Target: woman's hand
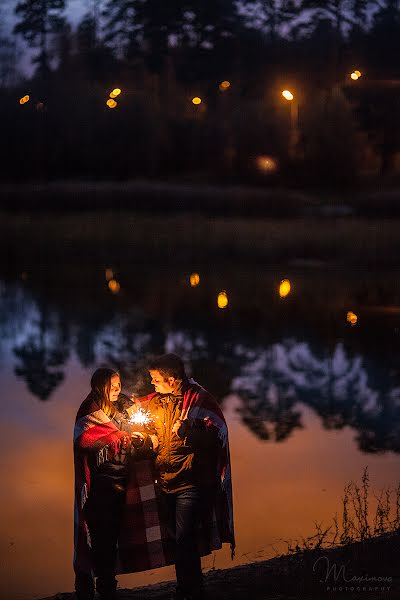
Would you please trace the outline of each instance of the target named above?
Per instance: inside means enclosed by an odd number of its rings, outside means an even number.
[[[121,438],[121,449],[126,450],[130,445],[131,440],[130,439],[128,435],[126,435]]]

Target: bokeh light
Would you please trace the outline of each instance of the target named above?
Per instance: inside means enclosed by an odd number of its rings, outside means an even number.
[[[347,322],[351,324],[351,326],[355,326],[357,324],[358,320],[358,318],[356,314],[352,311],[348,311],[347,314]]]
[[[118,281],[114,279],[111,279],[108,283],[108,287],[113,294],[118,294],[120,290],[120,286],[121,287]]]
[[[219,88],[221,91],[225,91],[231,87],[231,83],[229,81],[225,80],[219,84]]]
[[[202,99],[200,97],[196,96],[197,97],[193,97],[191,101],[194,105],[200,105],[202,101]]]
[[[277,171],[278,167],[278,163],[273,157],[266,155],[258,155],[255,160],[257,168],[260,172],[267,174],[271,174]]]
[[[228,296],[226,291],[224,290],[220,292],[219,293],[217,299],[217,304],[220,309],[225,309],[228,305]]]
[[[114,273],[112,269],[110,268],[106,268],[105,271],[105,277],[107,281],[109,281],[114,278]]]
[[[190,285],[193,287],[195,287],[199,285],[200,281],[200,277],[198,273],[192,273],[190,276]]]
[[[111,99],[113,99],[120,95],[122,91],[120,88],[114,88],[110,94],[109,95]]]
[[[280,282],[279,289],[279,296],[282,298],[286,298],[291,292],[291,284],[289,280],[290,279],[284,279]]]
[[[282,92],[282,96],[288,101],[292,101],[294,99],[294,95],[288,90],[283,90]]]
[[[108,99],[106,103],[109,108],[112,109],[116,107],[117,106],[117,102],[115,100],[111,99]]]
[[[20,98],[19,103],[22,105],[28,102],[29,102],[30,98],[30,96],[29,95],[25,95],[25,96]]]

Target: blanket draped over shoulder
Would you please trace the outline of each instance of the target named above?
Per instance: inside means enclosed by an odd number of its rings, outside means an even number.
[[[202,515],[199,540],[199,547],[201,555],[206,555],[213,551],[221,548],[223,543],[230,543],[232,559],[235,551],[235,542],[233,516],[233,505],[231,471],[227,424],[220,408],[213,396],[191,379],[189,385],[183,395],[182,415],[188,418],[189,423],[194,424],[196,420],[204,422],[217,428],[220,441],[220,448],[215,466],[218,479],[220,484],[212,501],[212,506],[207,508],[207,512]],[[154,393],[136,400],[139,404],[144,406],[157,394]]]
[[[126,496],[118,542],[118,554],[116,568],[116,573],[128,573],[147,570],[173,563],[173,556],[168,550],[169,544],[164,545],[164,539],[168,534],[167,527],[161,524],[155,484],[155,475],[152,460],[141,460],[130,464]],[[79,409],[76,419],[74,431],[75,495],[74,526],[74,568],[76,572],[95,574],[91,558],[89,531],[83,508],[89,495],[94,469],[120,451],[121,440],[124,435],[100,408],[90,393]]]

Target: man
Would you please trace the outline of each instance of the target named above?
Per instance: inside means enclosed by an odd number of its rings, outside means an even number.
[[[223,542],[230,542],[233,556],[234,546],[232,495],[227,427],[222,413],[214,398],[205,390],[187,378],[182,360],[175,354],[166,354],[152,361],[148,368],[155,393],[139,400],[151,412],[154,425],[154,432],[158,439],[155,462],[162,500],[167,507],[171,527],[175,534],[175,562],[177,585],[175,599],[180,600],[201,600],[204,595],[200,556],[222,547]]]

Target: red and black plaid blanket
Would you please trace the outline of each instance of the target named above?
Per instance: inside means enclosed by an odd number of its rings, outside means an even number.
[[[183,395],[182,415],[192,424],[197,420],[205,422],[216,427],[221,441],[219,454],[215,466],[221,484],[213,500],[212,505],[202,517],[199,544],[201,555],[206,555],[213,551],[221,548],[223,543],[230,543],[232,559],[235,551],[235,543],[233,513],[233,502],[230,457],[227,425],[222,411],[213,396],[191,379]],[[153,393],[147,396],[136,399],[136,402],[145,405],[158,393]]]
[[[118,555],[116,569],[116,573],[127,573],[147,570],[173,563],[173,556],[164,548],[163,539],[167,534],[167,529],[160,521],[159,510],[154,483],[154,469],[151,461],[143,460],[131,463],[127,487],[126,500],[123,513],[120,536],[118,542]],[[121,438],[127,435],[120,431],[99,407],[90,394],[82,404],[77,414],[74,431],[75,493],[74,528],[74,568],[76,572],[93,573],[90,548],[90,537],[83,509],[89,495],[93,469],[120,451]]]

